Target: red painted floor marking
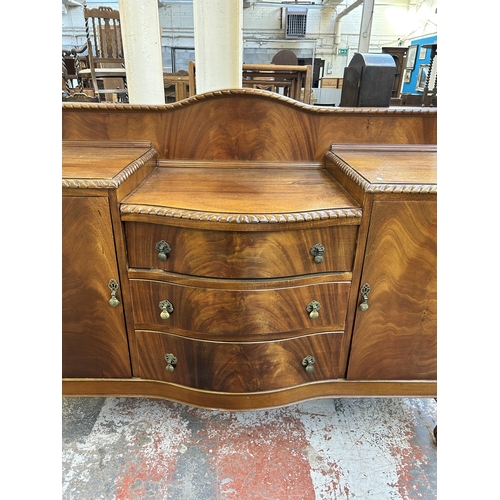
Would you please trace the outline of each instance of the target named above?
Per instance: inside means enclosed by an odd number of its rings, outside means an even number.
[[[212,457],[212,463],[219,481],[219,495],[226,500],[238,500],[250,498],[276,500],[308,500],[316,498],[310,472],[310,468],[307,456],[308,443],[306,439],[304,429],[300,419],[279,410],[273,410],[232,415],[224,414],[226,418],[213,423],[205,429],[208,435],[201,440],[206,451]]]

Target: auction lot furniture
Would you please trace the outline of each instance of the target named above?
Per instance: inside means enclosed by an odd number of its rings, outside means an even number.
[[[275,92],[298,101],[310,104],[312,87],[312,66],[310,65],[266,64],[242,64],[242,83],[243,87],[267,90]],[[196,94],[196,65],[195,61],[190,61],[188,67],[190,95]]]
[[[367,396],[436,397],[436,145],[419,137],[419,127],[406,130],[403,121],[395,137],[402,141],[346,143],[331,133],[337,121],[377,126],[376,111],[321,110],[268,92],[243,89],[197,96],[153,110],[151,122],[141,107],[143,125],[115,133],[139,109],[131,105],[63,104],[63,391],[65,395],[114,395],[159,397],[199,407],[236,410],[276,407],[318,397]],[[419,110],[397,117],[434,121],[435,111]],[[331,140],[321,155],[322,140],[317,134],[322,124]],[[382,113],[389,126],[391,113]],[[138,131],[152,136],[148,142]]]

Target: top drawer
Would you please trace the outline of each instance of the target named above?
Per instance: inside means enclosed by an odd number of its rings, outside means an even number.
[[[283,277],[326,272],[352,272],[358,225],[331,226],[314,229],[270,231],[234,231],[204,230],[136,222],[126,222],[125,226],[129,266],[135,268],[156,269],[194,276],[221,278],[262,278]],[[162,253],[160,242],[166,242],[171,251]],[[314,256],[314,250],[316,244],[320,244],[320,255]],[[324,250],[321,255],[321,246]]]

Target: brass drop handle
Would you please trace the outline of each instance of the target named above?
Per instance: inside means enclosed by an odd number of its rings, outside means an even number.
[[[315,319],[319,317],[319,312],[318,312],[321,307],[321,305],[318,301],[314,300],[313,299],[306,307],[307,312],[309,312],[309,315],[311,319]]]
[[[157,242],[155,247],[158,252],[158,256],[159,260],[164,261],[168,260],[167,259],[167,255],[171,252],[171,247],[166,241],[162,240],[158,242]]]
[[[314,372],[314,368],[313,364],[315,363],[315,359],[312,355],[308,355],[302,360],[302,364],[305,368],[305,371],[308,373],[312,373]]]
[[[359,305],[359,309],[362,311],[366,311],[369,307],[368,300],[368,295],[371,291],[371,286],[367,283],[365,283],[361,288],[360,292],[363,300],[362,301]]]
[[[310,253],[314,256],[314,262],[317,263],[322,263],[323,261],[323,256],[325,252],[325,247],[321,243],[317,243],[310,249]]]
[[[111,297],[108,302],[111,307],[117,307],[120,303],[116,296],[119,286],[118,282],[114,279],[110,279],[108,283],[108,286],[111,291]]]
[[[162,300],[159,304],[161,311],[160,315],[161,319],[168,319],[173,311],[173,306],[170,301],[166,300]]]
[[[178,361],[178,359],[175,355],[171,353],[167,353],[164,357],[167,364],[166,369],[166,371],[171,372],[173,372]]]

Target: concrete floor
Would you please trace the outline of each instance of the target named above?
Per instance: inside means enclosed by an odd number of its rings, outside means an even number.
[[[327,399],[306,402],[279,409],[236,413],[202,410],[162,400],[131,398],[63,398],[62,439],[62,500],[134,500],[145,499],[210,500],[215,499],[316,500],[390,500],[437,499],[437,448],[433,438],[433,429],[436,424],[437,402],[433,399],[393,398]]]

